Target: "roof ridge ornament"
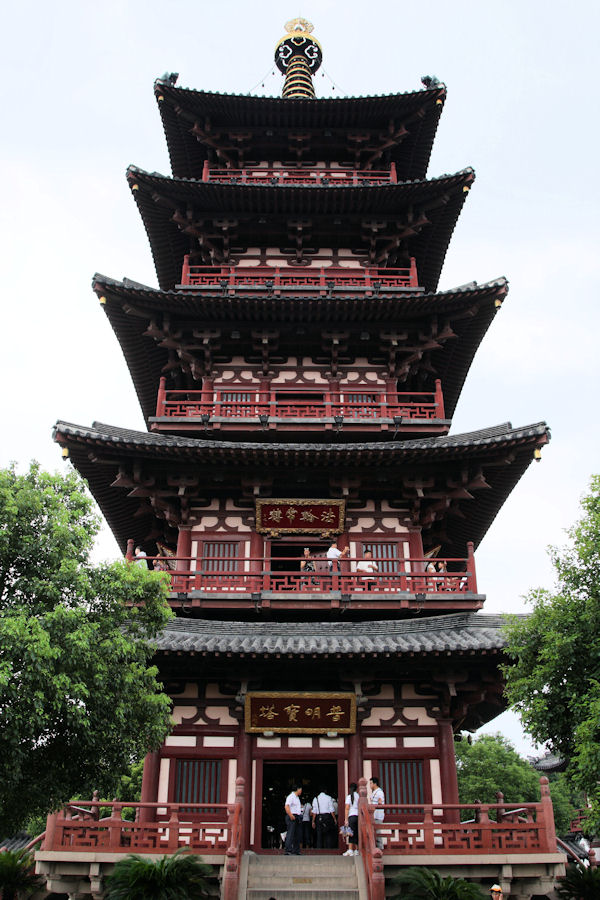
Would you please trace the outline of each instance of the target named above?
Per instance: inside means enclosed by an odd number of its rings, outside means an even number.
[[[322,50],[318,41],[310,35],[314,28],[313,23],[301,17],[288,21],[285,25],[287,34],[278,41],[275,50],[275,62],[280,71],[286,76],[281,96],[286,99],[315,99],[315,93],[312,76],[320,67],[322,60]]]

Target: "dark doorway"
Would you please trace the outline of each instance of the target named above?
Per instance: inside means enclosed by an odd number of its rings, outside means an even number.
[[[325,560],[327,551],[329,544],[324,542],[307,540],[304,538],[303,542],[297,541],[276,542],[271,543],[271,571],[276,572],[300,572],[300,563],[304,555],[304,547],[308,547],[313,558]]]
[[[338,799],[338,768],[336,762],[309,763],[300,761],[292,763],[278,763],[264,762],[263,769],[262,825],[261,845],[262,849],[279,849],[282,845],[281,834],[285,829],[285,818],[284,803],[295,782],[303,785],[303,791],[300,797],[301,803],[312,802],[313,798],[322,790],[330,794],[334,800]],[[342,806],[344,801],[342,796],[341,800]]]

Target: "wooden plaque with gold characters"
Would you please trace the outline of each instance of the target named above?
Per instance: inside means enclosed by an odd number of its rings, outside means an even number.
[[[245,731],[251,733],[320,733],[335,732],[341,734],[356,733],[356,698],[354,693],[328,692],[247,692],[245,703]]]
[[[325,533],[338,534],[344,530],[345,512],[345,500],[299,499],[256,499],[256,529],[259,533],[294,534],[321,534]]]

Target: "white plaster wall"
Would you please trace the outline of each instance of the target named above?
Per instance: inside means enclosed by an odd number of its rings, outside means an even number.
[[[440,763],[438,759],[432,759],[430,762],[430,770],[432,803],[442,803],[442,793],[441,778]]]
[[[235,738],[230,735],[219,736],[215,735],[208,735],[203,738],[203,746],[206,748],[233,748],[235,745]]]
[[[288,739],[288,748],[307,749],[312,749],[313,741],[311,737],[307,737],[290,736]]]
[[[167,802],[168,798],[168,790],[169,780],[170,764],[171,760],[167,758],[163,758],[160,762],[158,792],[157,798],[158,802]]]
[[[235,800],[237,771],[237,759],[229,759],[228,776],[228,781],[227,802],[232,804]]]
[[[258,736],[256,742],[256,747],[263,747],[272,748],[276,749],[281,747],[282,742],[280,737],[266,738]]]
[[[377,748],[381,749],[385,748],[392,749],[390,748],[396,749],[397,741],[395,737],[366,737],[366,746],[368,749]]]
[[[197,739],[195,735],[177,735],[167,737],[165,741],[165,746],[178,747],[196,747]]]
[[[207,719],[213,720],[217,719],[219,725],[236,725],[239,723],[229,713],[228,707],[224,706],[207,706],[205,712]]]
[[[404,748],[431,748],[435,747],[435,737],[404,737],[403,742]]]

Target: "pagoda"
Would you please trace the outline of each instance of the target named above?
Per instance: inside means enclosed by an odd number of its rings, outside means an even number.
[[[154,89],[171,160],[170,177],[131,166],[126,177],[148,236],[159,288],[96,274],[92,286],[121,346],[148,426],[144,433],[96,422],[90,428],[59,421],[53,435],[91,489],[127,559],[140,544],[154,567],[170,571],[170,603],[176,615],[159,640],[155,659],[173,703],[173,730],[160,751],[148,754],[136,822],[124,821],[120,804],[110,804],[110,826],[68,810],[54,817],[37,864],[55,886],[69,884],[69,861],[76,852],[81,892],[102,896],[102,879],[115,855],[132,851],[159,854],[186,846],[222,867],[223,897],[244,896],[257,860],[280,856],[284,798],[298,778],[309,801],[323,787],[343,805],[350,781],[360,782],[360,858],[333,860],[343,850],[306,850],[304,875],[324,857],[365,874],[356,896],[382,899],[384,878],[405,865],[425,865],[503,886],[505,899],[545,894],[560,868],[547,783],[540,804],[480,806],[461,816],[453,741],[503,712],[501,617],[478,614],[486,599],[477,586],[475,551],[513,487],[550,437],[545,422],[514,429],[509,422],[466,434],[449,434],[452,418],[475,353],[508,294],[505,278],[438,291],[438,281],[453,231],[475,179],[473,169],[427,178],[429,160],[447,90],[436,78],[423,79],[424,89],[385,96],[317,99],[312,82],[323,55],[310,23],[300,18],[288,23],[274,58],[285,77],[282,98],[212,93],[178,87],[176,74],[156,80]],[[384,825],[375,824],[365,781],[377,775],[387,798]]]

